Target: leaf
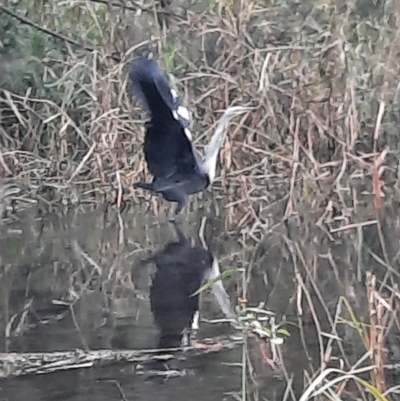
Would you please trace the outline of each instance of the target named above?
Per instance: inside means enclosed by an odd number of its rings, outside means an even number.
[[[290,334],[288,330],[284,328],[281,328],[277,330],[277,333],[283,335],[288,336],[286,337],[290,337]]]
[[[381,401],[389,401],[389,399],[383,394],[374,386],[368,382],[358,377],[355,377],[355,381],[356,380],[360,383],[377,399]]]
[[[232,269],[227,269],[214,279],[208,281],[190,296],[193,297],[203,292],[208,290],[217,282],[231,276],[233,274],[234,270]]]

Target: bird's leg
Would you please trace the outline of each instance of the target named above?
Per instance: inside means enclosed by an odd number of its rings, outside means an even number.
[[[195,338],[199,329],[199,323],[200,313],[198,309],[194,314],[191,327],[192,332],[192,336]]]
[[[177,202],[178,204],[174,214],[175,215],[173,219],[169,219],[172,223],[175,218],[183,209],[187,204],[188,201],[188,197],[187,193],[178,188],[173,188],[169,189],[166,191],[160,191],[164,198],[165,199],[171,202]]]
[[[175,220],[169,220],[169,221],[173,226],[177,235],[178,235],[179,241],[180,243],[185,244],[189,242],[187,238],[185,237],[183,233],[178,226]]]
[[[181,333],[181,346],[184,347],[188,346],[190,345],[191,333],[191,329],[185,326]]]
[[[199,325],[200,313],[198,309],[193,316],[193,317],[190,330],[190,338],[191,342],[193,340],[195,341],[197,338],[198,333],[199,329]]]
[[[187,204],[188,200],[188,197],[186,193],[180,191],[178,192],[177,190],[177,201],[178,205],[175,211],[175,216],[177,216],[183,209]]]
[[[139,182],[137,182],[133,184],[134,188],[140,188],[151,192],[155,192],[153,188],[153,183]]]
[[[197,310],[194,315],[190,327],[184,327],[184,328],[181,333],[182,337],[182,346],[185,346],[190,345],[190,341],[192,340],[196,340],[198,331],[199,329],[199,320],[200,314],[199,310]]]

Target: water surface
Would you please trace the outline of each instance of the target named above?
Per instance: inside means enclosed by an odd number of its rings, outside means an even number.
[[[173,226],[153,217],[126,211],[119,216],[116,211],[104,209],[89,211],[71,209],[44,215],[33,209],[19,214],[11,223],[1,225],[0,251],[2,266],[0,285],[1,325],[0,352],[45,352],[80,349],[148,349],[158,347],[159,333],[150,310],[149,291],[155,267],[139,263],[142,258],[162,249],[169,241],[178,240]],[[356,279],[357,272],[349,270],[346,261],[356,253],[346,241],[328,242],[309,233],[313,239],[298,251],[305,258],[294,263],[288,247],[289,239],[283,225],[279,227],[262,242],[257,244],[242,232],[226,234],[222,220],[192,216],[178,220],[183,233],[195,246],[208,248],[218,260],[221,270],[232,268],[236,273],[223,281],[234,307],[244,294],[252,305],[264,302],[267,308],[277,313],[277,320],[285,316],[290,336],[283,345],[273,368],[271,348],[261,340],[252,339],[247,343],[248,357],[248,391],[257,399],[282,399],[289,377],[293,379],[293,394],[299,395],[303,388],[303,373],[320,367],[321,345],[326,346],[328,340],[317,335],[315,316],[319,319],[320,330],[330,333],[329,317],[334,318],[340,296],[347,296],[354,304],[355,310],[362,315],[366,313],[363,303],[365,292],[363,284]],[[6,379],[0,382],[0,399],[8,400],[28,398],[34,400],[52,400],[56,397],[69,400],[155,399],[234,400],[241,388],[242,346],[232,350],[203,355],[185,355],[167,366],[182,373],[181,377],[159,378],[146,374],[145,368],[138,373],[131,364],[115,364],[93,368]],[[211,292],[201,295],[201,318],[199,339],[233,333],[229,324],[206,323],[210,320],[225,317]],[[342,334],[347,358],[354,363],[363,351],[358,334],[354,329],[343,327]],[[299,282],[295,271],[307,281],[307,274],[313,277],[315,287],[309,286],[314,310],[305,302],[303,311],[298,309]],[[296,233],[303,239],[300,226],[292,234],[292,241],[296,244]],[[243,280],[247,282],[245,295],[243,291]],[[374,268],[371,262],[362,269]],[[247,271],[244,277],[241,272],[243,268]]]

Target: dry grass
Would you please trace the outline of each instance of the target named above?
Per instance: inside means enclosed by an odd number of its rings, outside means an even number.
[[[331,366],[353,374],[367,360],[367,377],[383,395],[387,389],[383,370],[385,330],[381,329],[391,318],[398,326],[392,302],[398,291],[398,227],[399,177],[398,120],[400,63],[398,41],[400,31],[397,2],[383,1],[374,5],[364,1],[310,2],[272,2],[266,7],[259,2],[173,3],[165,9],[152,3],[139,6],[133,3],[128,7],[97,1],[46,2],[47,13],[32,13],[31,21],[24,20],[17,31],[25,41],[0,59],[0,71],[8,71],[8,78],[0,82],[6,88],[0,92],[0,166],[4,180],[3,195],[7,211],[14,205],[38,202],[45,205],[112,202],[119,208],[126,204],[155,215],[166,215],[169,205],[160,199],[145,197],[130,185],[140,178],[150,179],[141,152],[144,114],[131,98],[125,67],[134,54],[152,51],[168,70],[171,78],[193,113],[197,146],[205,143],[223,109],[236,104],[255,106],[257,110],[232,124],[220,160],[220,178],[212,188],[213,202],[209,200],[210,190],[194,199],[185,213],[204,207],[221,217],[220,228],[234,237],[252,256],[229,255],[231,266],[246,266],[246,286],[254,286],[255,266],[266,266],[279,272],[287,260],[295,275],[294,288],[288,282],[288,304],[295,306],[304,353],[312,356],[305,385],[322,382]],[[369,276],[364,303],[354,296],[354,283],[362,280],[364,271],[369,268],[380,271],[378,284]],[[315,327],[317,353],[307,347],[301,321],[307,317]],[[368,326],[356,318],[351,309],[362,303],[369,308]],[[352,339],[360,357],[351,358],[343,347],[342,338]],[[348,387],[336,382],[335,394],[341,396]],[[331,304],[325,298],[328,293],[343,294]],[[359,382],[354,391],[366,399]],[[342,317],[344,300],[350,305],[345,309],[350,316]],[[294,391],[288,383],[288,395],[295,399]],[[318,275],[324,275],[324,282],[316,285]],[[318,394],[334,396],[326,388]],[[13,11],[13,4],[10,0],[6,10]]]

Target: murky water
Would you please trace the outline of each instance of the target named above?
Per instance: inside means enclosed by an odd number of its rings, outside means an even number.
[[[151,216],[127,211],[120,216],[114,211],[101,210],[86,212],[72,209],[43,216],[34,209],[20,214],[14,222],[1,225],[0,251],[2,268],[0,283],[0,352],[45,352],[80,349],[148,349],[158,347],[161,330],[155,325],[150,303],[150,287],[156,270],[154,264],[142,264],[141,260],[163,250],[167,244],[179,240],[174,227]],[[219,220],[205,220],[200,216],[181,219],[178,224],[191,247],[203,248],[205,243],[221,270],[246,268],[247,296],[252,306],[262,302],[280,318],[285,314],[291,336],[281,348],[280,367],[271,368],[272,350],[260,340],[251,339],[248,344],[249,366],[248,391],[263,399],[282,399],[289,378],[293,378],[293,391],[297,396],[303,389],[303,372],[320,366],[321,346],[327,344],[327,338],[318,338],[313,314],[319,317],[320,330],[330,333],[329,319],[335,316],[339,296],[344,295],[353,300],[355,309],[363,316],[362,298],[365,294],[363,287],[346,268],[344,260],[353,256],[344,242],[314,244],[302,249],[307,266],[294,266],[285,247],[286,235],[280,230],[256,247],[242,234],[227,237]],[[231,350],[201,355],[182,354],[177,360],[168,363],[168,367],[184,373],[181,377],[161,378],[146,374],[146,367],[138,372],[132,364],[116,364],[41,375],[31,375],[0,381],[0,400],[28,399],[34,400],[121,400],[152,399],[233,400],[241,388],[242,346],[237,346]],[[201,319],[198,340],[231,334],[234,330],[226,323],[212,323],[208,321],[226,317],[213,293],[204,293],[201,297]],[[313,270],[317,290],[309,292],[316,308],[303,310],[303,317],[297,317],[299,288],[295,270]],[[341,334],[348,359],[355,362],[362,349],[357,331],[345,326]],[[243,293],[241,272],[237,272],[222,282],[234,307]],[[328,249],[337,265],[329,263]],[[196,262],[187,257],[192,266]]]

